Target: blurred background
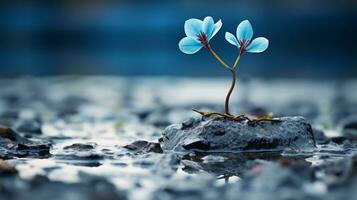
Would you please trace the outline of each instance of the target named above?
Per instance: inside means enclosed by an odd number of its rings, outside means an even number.
[[[189,18],[203,18],[210,14],[215,20],[222,19],[223,27],[211,43],[215,50],[230,64],[234,61],[237,50],[223,39],[226,31],[234,32],[240,21],[246,19],[250,20],[254,29],[255,36],[266,36],[270,41],[270,46],[267,51],[261,54],[246,54],[239,65],[239,74],[249,76],[324,79],[324,78],[343,79],[357,76],[357,0],[273,0],[267,1],[249,0],[227,0],[223,1],[201,0],[184,0],[178,1],[152,0],[148,1],[130,0],[106,1],[92,0],[42,1],[22,1],[1,1],[0,16],[0,77],[7,77],[30,75],[41,76],[71,74],[82,75],[163,75],[186,76],[231,76],[204,49],[193,55],[186,55],[179,51],[178,42],[184,35],[183,23]]]

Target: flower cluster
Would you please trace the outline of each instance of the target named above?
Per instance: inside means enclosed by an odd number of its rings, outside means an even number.
[[[209,42],[218,32],[222,28],[222,23],[220,19],[216,24],[211,16],[207,16],[203,21],[198,19],[190,19],[185,22],[184,27],[185,32],[186,36],[179,43],[179,47],[182,52],[188,54],[193,54],[199,51],[203,47],[210,49]],[[253,28],[248,20],[243,20],[237,27],[236,31],[236,35],[231,34],[233,33],[226,32],[225,39],[231,44],[237,47],[241,53],[247,52],[254,53],[259,53],[265,51],[268,47],[269,41],[263,37],[259,37],[253,40]]]
[[[225,39],[231,44],[238,48],[238,54],[236,59],[233,65],[229,65],[220,58],[217,54],[212,48],[210,44],[210,40],[216,35],[221,28],[222,24],[221,20],[215,23],[212,17],[208,16],[209,17],[205,17],[203,21],[198,19],[193,18],[186,21],[184,25],[184,30],[186,35],[187,36],[180,40],[179,45],[179,49],[184,53],[189,54],[193,54],[197,52],[204,47],[206,49],[226,68],[231,71],[232,75],[232,84],[230,89],[226,97],[225,106],[225,111],[223,115],[228,116],[232,116],[229,112],[229,102],[230,96],[234,88],[236,80],[236,74],[235,69],[241,57],[241,55],[247,52],[252,53],[260,53],[264,51],[268,48],[269,42],[265,37],[260,37],[253,39],[253,29],[249,21],[247,20],[242,21],[237,27],[236,32],[236,36],[228,32],[225,33]]]

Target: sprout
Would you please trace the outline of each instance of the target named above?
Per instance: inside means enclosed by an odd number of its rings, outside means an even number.
[[[209,41],[217,34],[220,29],[222,25],[221,19],[215,24],[212,17],[208,16],[203,21],[198,19],[193,18],[186,21],[184,25],[184,29],[187,36],[180,40],[179,45],[179,49],[184,53],[189,54],[193,54],[199,51],[203,47],[209,51],[223,66],[231,72],[232,76],[232,81],[231,86],[227,94],[225,101],[225,108],[224,113],[212,112],[204,112],[193,109],[193,111],[197,112],[205,116],[216,115],[237,120],[249,120],[249,118],[242,114],[242,115],[235,116],[230,113],[229,106],[230,97],[232,93],[236,83],[236,68],[240,59],[243,54],[247,52],[252,53],[260,53],[264,51],[268,48],[269,43],[268,39],[261,37],[252,40],[253,36],[253,30],[251,25],[249,21],[247,20],[242,21],[237,27],[236,32],[236,36],[226,31],[225,39],[231,44],[237,47],[238,51],[237,56],[233,65],[231,66],[227,64],[220,58],[210,45]],[[272,117],[262,117],[264,118],[254,120],[268,120],[272,120]]]

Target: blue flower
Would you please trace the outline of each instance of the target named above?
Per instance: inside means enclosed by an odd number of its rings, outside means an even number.
[[[243,20],[238,26],[236,32],[236,36],[228,32],[226,32],[225,37],[226,40],[231,44],[238,47],[240,49],[241,53],[247,52],[254,53],[260,53],[264,51],[268,48],[269,43],[268,39],[267,39],[263,37],[259,37],[253,40],[252,41],[253,34],[253,30],[251,25],[249,21],[247,20]]]
[[[220,29],[222,25],[222,23],[220,19],[217,23],[214,23],[214,21],[212,17],[208,16],[203,21],[198,19],[193,18],[186,21],[185,20],[184,28],[186,36],[188,36],[180,40],[179,45],[179,49],[184,53],[189,54],[193,54],[200,50],[202,47],[209,48],[209,42],[217,33]]]

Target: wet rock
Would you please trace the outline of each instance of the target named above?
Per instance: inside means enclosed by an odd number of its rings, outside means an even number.
[[[96,145],[97,144],[91,143],[84,144],[80,143],[77,143],[67,146],[64,147],[64,150],[82,151],[94,150]]]
[[[16,131],[21,132],[33,134],[42,134],[41,123],[37,120],[21,120],[16,124],[15,129]]]
[[[313,133],[315,141],[318,144],[326,144],[330,142],[331,140],[327,137],[325,135],[323,131],[319,129],[313,128]]]
[[[142,140],[139,140],[125,146],[123,147],[134,152],[137,154],[142,154],[151,152],[158,153],[163,153],[163,151],[159,143],[150,142]]]
[[[2,127],[0,127],[0,158],[7,159],[13,158],[16,157],[26,157],[41,158],[45,158],[50,156],[50,152],[49,151],[52,145],[48,142],[36,140],[30,140],[21,136],[15,132],[11,129]]]
[[[315,147],[315,142],[311,126],[303,117],[282,117],[279,122],[274,122],[264,121],[255,123],[251,123],[247,121],[243,121],[239,122],[225,119],[209,118],[197,119],[190,128],[187,125],[177,124],[172,125],[166,128],[160,141],[161,146],[163,150],[186,151],[210,151],[214,152],[227,151],[247,151],[276,150],[281,150],[288,148],[298,150],[310,150]]]
[[[246,171],[256,165],[260,163],[263,159],[267,161],[275,161],[281,159],[282,157],[279,152],[245,152],[243,153],[195,153],[195,155],[187,155],[183,156],[181,163],[184,166],[183,170],[189,173],[196,173],[200,171],[205,171],[218,176],[230,177],[231,176],[239,176]]]
[[[13,175],[17,174],[19,172],[15,169],[17,168],[15,168],[6,161],[2,160],[0,160],[0,176],[4,176]]]
[[[343,120],[342,119],[341,125],[340,125],[342,129],[342,134],[343,134],[345,138],[352,140],[357,140],[357,116],[352,116],[347,118]]]

